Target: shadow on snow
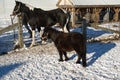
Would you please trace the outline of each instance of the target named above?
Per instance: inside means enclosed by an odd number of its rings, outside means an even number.
[[[8,65],[0,66],[0,79],[6,75],[11,71],[12,71],[22,65],[24,63],[17,63]]]
[[[107,52],[116,46],[116,44],[111,42],[107,43],[97,42],[93,42],[95,43],[87,43],[87,47],[86,45],[87,49],[87,55],[92,54],[92,56],[88,57],[87,58],[87,64],[88,66],[92,65],[95,61]],[[100,30],[93,29],[91,28],[87,28],[87,39],[94,38],[102,35],[103,34],[108,33],[106,34],[110,34],[110,32],[105,31],[100,29]],[[73,32],[77,32],[81,33],[81,28],[77,28],[73,30],[71,31]],[[78,55],[75,54],[71,56],[70,59],[72,59]]]
[[[97,42],[95,43],[88,43],[87,46],[87,53],[86,54],[87,58],[86,56],[87,66],[88,66],[92,65],[96,60],[109,51],[116,46],[116,44],[111,42],[112,43],[105,43]],[[69,59],[71,60],[75,58],[76,56],[77,58],[77,54],[73,54],[72,57],[71,55]],[[89,58],[88,55],[89,55],[92,54]]]
[[[116,44],[111,42],[109,43],[105,43],[98,42],[94,43],[89,43],[87,46],[87,55],[91,54],[93,55],[87,58],[87,62],[88,66],[93,64],[96,60],[109,51],[116,46]]]

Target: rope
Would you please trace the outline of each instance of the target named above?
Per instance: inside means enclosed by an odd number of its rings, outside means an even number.
[[[13,21],[15,18],[15,16],[12,17],[12,15],[10,15],[11,23],[13,26]],[[15,33],[15,29],[13,29],[14,35],[14,42],[15,40],[15,36],[16,38]]]

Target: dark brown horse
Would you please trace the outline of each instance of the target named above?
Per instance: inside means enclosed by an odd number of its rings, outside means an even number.
[[[42,40],[44,41],[48,39],[52,39],[52,40],[54,43],[59,53],[60,58],[59,61],[63,61],[63,54],[65,56],[65,60],[66,60],[70,59],[67,57],[67,53],[65,52],[70,51],[71,51],[75,50],[78,55],[78,58],[76,63],[80,63],[81,58],[82,59],[82,63],[85,68],[86,66],[86,57],[85,44],[85,40],[83,39],[85,39],[83,35],[79,33],[75,32],[66,33],[55,30],[57,29],[50,28],[46,28],[45,27],[44,32],[42,36]]]
[[[67,26],[69,22],[70,18],[69,20],[69,16],[67,12],[68,11],[63,10],[59,8],[53,10],[45,11],[40,8],[36,8],[24,3],[17,1],[16,0],[16,4],[13,11],[13,15],[18,15],[16,14],[24,13],[26,17],[27,17],[26,22],[29,23],[30,26],[32,30],[32,41],[31,48],[35,43],[35,29],[37,28],[40,33],[41,27],[51,27],[57,23],[59,23],[61,28],[64,30],[62,31],[66,31],[63,29],[66,29],[69,33],[69,26]]]

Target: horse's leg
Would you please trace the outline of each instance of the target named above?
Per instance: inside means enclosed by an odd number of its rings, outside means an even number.
[[[32,38],[32,32],[27,24],[26,23],[25,28],[28,30],[29,36],[30,34],[29,38]]]
[[[29,35],[30,33],[30,39],[32,36],[32,32],[27,23],[28,23],[27,18],[27,14],[26,16],[23,12],[22,14],[22,25],[25,25],[26,30],[27,28]]]
[[[63,53],[65,57],[65,61],[69,60],[68,56],[67,58],[67,54],[68,53],[64,52]]]
[[[30,46],[31,47],[35,45],[35,30],[32,30],[32,42]]]
[[[43,33],[41,30],[41,27],[37,27],[40,37],[40,40],[41,38]],[[42,40],[41,41],[41,44],[46,44],[46,42]]]
[[[37,26],[38,31],[41,39],[42,36],[41,27],[39,27]]]

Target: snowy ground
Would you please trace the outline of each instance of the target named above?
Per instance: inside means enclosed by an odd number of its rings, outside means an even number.
[[[99,26],[101,27],[110,29],[116,31],[120,31],[120,22],[112,22],[108,24],[107,23],[103,25],[104,24],[100,25]]]
[[[83,68],[81,64],[76,64],[77,56],[75,52],[74,51],[70,52],[68,52],[68,56],[70,57],[70,60],[66,62],[60,62],[58,61],[59,57],[58,53],[53,43],[49,43],[46,45],[39,45],[29,49],[25,50],[15,51],[16,52],[13,51],[5,55],[1,55],[0,58],[0,80],[120,80],[120,41],[118,40],[116,41],[114,41],[107,43],[98,42],[94,43],[87,43],[87,65],[89,65],[85,68]],[[12,31],[0,35],[0,53],[6,51],[10,51],[13,47],[14,36]],[[89,27],[87,30],[87,37],[89,38],[94,37],[98,37],[104,34],[111,34],[111,33],[104,31],[96,29]],[[25,30],[24,34],[25,38],[25,43],[32,41],[30,40],[32,39],[27,39],[27,33]],[[77,29],[73,29],[73,31],[75,31],[79,32],[80,30],[78,27]]]

